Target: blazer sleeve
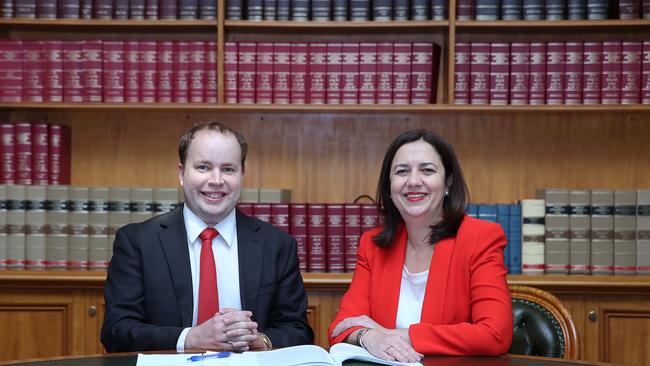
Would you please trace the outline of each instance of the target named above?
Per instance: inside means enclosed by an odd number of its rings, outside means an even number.
[[[144,350],[175,350],[177,341],[184,327],[176,326],[161,326],[148,323],[145,300],[144,279],[142,268],[142,254],[141,247],[134,245],[135,240],[132,240],[124,228],[117,231],[114,244],[113,255],[104,288],[106,311],[101,333],[101,341],[108,352],[128,352]],[[168,306],[164,304],[157,304],[161,307]]]
[[[452,324],[429,324],[424,322],[410,326],[409,334],[414,347],[418,352],[430,355],[462,355],[466,356],[477,355],[494,356],[506,353],[510,346],[513,332],[512,306],[506,279],[506,269],[504,263],[503,250],[506,244],[506,239],[502,229],[498,226],[489,224],[488,229],[483,223],[478,233],[474,232],[456,239],[468,241],[462,244],[463,250],[468,251],[467,255],[469,274],[469,292],[470,320]],[[455,290],[448,287],[447,297]],[[451,271],[455,270],[452,266]]]
[[[357,260],[352,281],[348,289],[341,299],[338,312],[328,330],[328,337],[330,345],[343,342],[347,338],[349,334],[362,327],[351,327],[340,334],[336,337],[332,337],[332,330],[343,320],[349,317],[353,317],[363,315],[370,315],[370,298],[371,276],[370,255],[369,246],[374,245],[371,238],[375,233],[374,229],[362,235],[357,253]]]

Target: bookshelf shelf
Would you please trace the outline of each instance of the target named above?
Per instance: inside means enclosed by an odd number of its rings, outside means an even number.
[[[372,21],[355,22],[349,21],[306,21],[302,22],[290,21],[259,21],[237,20],[227,20],[223,22],[226,29],[247,29],[251,28],[256,29],[270,28],[329,29],[401,29],[415,29],[446,28],[450,25],[449,21],[392,21],[388,22]]]
[[[460,30],[463,29],[507,29],[512,28],[539,29],[577,29],[582,31],[596,28],[601,29],[634,29],[641,28],[650,29],[650,19],[636,19],[628,20],[611,19],[607,20],[577,20],[539,21],[455,21],[455,27]]]
[[[213,29],[215,32],[217,28],[217,20],[106,20],[94,19],[90,20],[74,19],[24,19],[4,18],[0,20],[0,26],[11,28],[46,28],[51,31],[54,28],[101,28],[138,29],[149,30],[154,29],[158,30],[169,29]]]

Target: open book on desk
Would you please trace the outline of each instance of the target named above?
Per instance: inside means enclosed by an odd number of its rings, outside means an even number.
[[[313,345],[306,345],[283,348],[275,350],[259,352],[244,352],[241,358],[235,357],[230,360],[230,366],[341,366],[345,360],[353,360],[380,365],[407,366],[422,366],[422,363],[403,363],[392,361],[388,361],[375,357],[363,348],[345,343],[340,343],[331,347],[329,353],[321,347]]]

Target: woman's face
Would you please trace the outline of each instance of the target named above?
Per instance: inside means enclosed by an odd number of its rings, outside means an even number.
[[[422,219],[429,224],[434,224],[440,221],[442,214],[442,204],[446,188],[445,181],[445,170],[439,154],[432,145],[422,139],[401,146],[392,160],[390,176],[391,198],[405,222],[416,219]]]

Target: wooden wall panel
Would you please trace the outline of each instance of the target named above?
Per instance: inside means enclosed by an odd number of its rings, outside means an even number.
[[[605,329],[601,343],[601,360],[612,363],[631,366],[641,366],[650,364],[650,345],[648,342],[650,339],[650,310],[646,309],[645,311],[633,311],[629,310],[617,311],[612,311],[606,310],[603,319]]]

